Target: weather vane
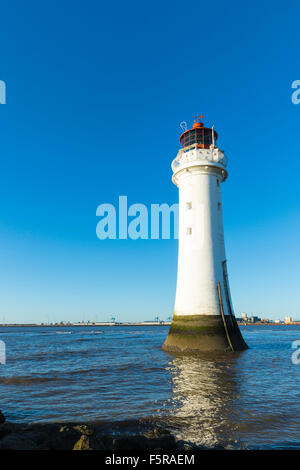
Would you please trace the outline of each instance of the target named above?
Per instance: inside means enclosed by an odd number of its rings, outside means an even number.
[[[205,118],[203,117],[205,116],[201,115],[198,114],[194,116],[194,122],[199,122],[199,120]]]

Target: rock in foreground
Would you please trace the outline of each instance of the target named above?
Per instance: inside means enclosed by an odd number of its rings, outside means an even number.
[[[114,450],[119,451],[167,451],[186,450],[196,448],[189,444],[176,440],[169,431],[155,428],[142,433],[140,429],[135,432],[123,432],[116,426],[109,431],[107,424],[99,424],[95,423],[91,424],[66,423],[24,424],[5,422],[5,418],[0,425],[0,450],[105,450],[110,451]]]

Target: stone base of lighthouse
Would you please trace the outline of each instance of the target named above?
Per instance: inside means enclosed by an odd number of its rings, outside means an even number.
[[[168,352],[175,353],[183,353],[187,354],[202,351],[241,351],[248,348],[242,336],[238,325],[234,316],[230,315],[223,316],[219,315],[174,315],[168,335],[163,345],[163,349]]]

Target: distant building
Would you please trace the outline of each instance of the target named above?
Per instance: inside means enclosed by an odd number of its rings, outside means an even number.
[[[246,313],[241,313],[241,317],[243,321],[247,321],[248,318]]]
[[[282,322],[280,321],[282,320],[278,319],[274,321],[276,322],[274,323],[278,323],[277,324]]]
[[[249,319],[250,322],[253,323],[260,322],[261,320],[262,319],[256,316],[251,316]]]
[[[292,323],[292,317],[288,316],[286,317],[285,318],[284,323]]]

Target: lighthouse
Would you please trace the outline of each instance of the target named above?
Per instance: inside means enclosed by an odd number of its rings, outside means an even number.
[[[235,351],[248,349],[242,336],[233,311],[228,278],[225,250],[222,211],[221,184],[226,181],[228,174],[226,169],[228,160],[224,153],[216,144],[218,136],[214,128],[206,128],[200,120],[201,116],[196,118],[191,129],[185,131],[180,137],[181,148],[172,163],[173,176],[172,181],[179,189],[179,236],[177,281],[174,314],[168,335],[162,347],[165,351],[187,353],[201,351]]]

